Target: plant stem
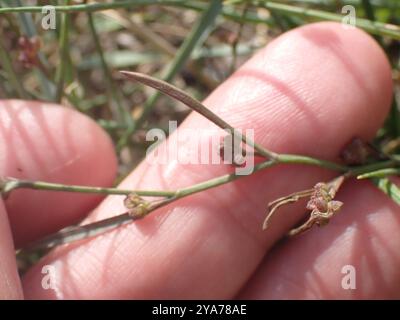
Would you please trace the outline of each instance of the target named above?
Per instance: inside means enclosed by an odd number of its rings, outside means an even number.
[[[128,195],[132,193],[135,193],[141,196],[150,196],[171,197],[176,193],[173,191],[164,191],[136,190],[138,191],[120,189],[114,188],[107,188],[88,186],[72,185],[68,185],[57,183],[53,183],[42,181],[38,181],[22,180],[11,178],[5,178],[2,182],[1,192],[3,195],[7,195],[12,191],[18,189],[24,189],[44,190],[60,192],[94,193],[95,194],[120,195]]]
[[[17,180],[9,178],[3,181],[2,192],[9,192],[15,189],[22,188],[27,188],[39,190],[64,191],[90,193],[98,193],[114,195],[128,195],[133,193],[143,196],[160,196],[166,198],[158,203],[146,214],[173,202],[193,194],[197,193],[228,183],[247,176],[231,173],[215,178],[184,188],[173,191],[141,190],[124,190],[113,188],[103,188],[84,186],[78,186],[66,185],[36,181]],[[141,217],[133,217],[128,213],[124,213],[119,215],[86,225],[68,228],[56,233],[36,242],[27,248],[29,250],[35,250],[41,248],[48,248],[57,245],[71,242],[98,235],[140,218]],[[393,163],[389,161],[359,167],[355,170],[325,161],[306,157],[286,154],[278,158],[278,162],[269,160],[256,165],[252,174],[264,169],[277,165],[280,160],[283,163],[293,163],[311,165],[315,165],[343,172],[348,172],[348,176],[355,176],[362,173],[366,173],[373,169],[382,168]]]
[[[232,134],[256,150],[261,155],[270,159],[275,159],[278,155],[273,152],[266,149],[240,133],[240,132],[214,113],[200,102],[187,94],[182,90],[164,81],[139,73],[133,72],[121,71],[127,78],[142,83],[155,89],[183,103],[190,108],[200,114],[224,130],[229,130],[231,134]]]
[[[362,2],[367,18],[372,21],[375,21],[375,17],[374,10],[370,2],[370,0],[362,0]]]
[[[56,102],[60,103],[64,92],[64,86],[66,67],[68,60],[68,44],[69,22],[70,18],[68,14],[64,14],[62,18],[59,49],[60,51],[60,63],[58,71],[57,69],[56,82],[57,84],[55,100]],[[69,3],[69,0],[66,1]]]
[[[384,161],[363,166],[358,167],[354,167],[349,170],[350,175],[353,176],[357,176],[365,174],[371,172],[375,171],[392,167],[398,165],[398,162],[395,160],[387,160],[389,161]]]
[[[276,159],[277,163],[294,164],[298,164],[313,165],[333,170],[341,172],[351,171],[348,167],[337,164],[333,162],[327,161],[305,156],[289,154],[279,154]]]
[[[29,246],[23,249],[26,251],[35,251],[39,249],[43,249],[50,248],[55,246],[72,242],[87,238],[93,237],[97,235],[101,234],[114,229],[130,222],[134,220],[128,213],[124,213],[117,216],[115,216],[89,224],[80,226],[76,226],[62,230],[56,233],[52,234],[29,245]]]
[[[199,183],[192,186],[181,189],[178,189],[175,193],[174,198],[181,198],[202,191],[216,187],[233,181],[245,176],[232,173],[233,174],[228,174]],[[277,163],[271,160],[267,160],[255,166],[252,174],[261,170],[271,167]]]
[[[130,8],[138,6],[159,4],[160,5],[179,5],[184,3],[184,0],[130,0],[126,1],[119,1],[104,3],[92,3],[86,4],[66,5],[54,6],[54,9],[59,13],[89,12],[101,11],[105,10],[121,8]],[[0,8],[0,14],[4,13],[19,12],[42,12],[43,6],[23,6],[19,7]]]
[[[327,21],[343,22],[343,15],[312,9],[282,4],[269,1],[253,1],[254,5],[258,5],[267,9],[283,13],[302,17],[311,20],[318,21],[329,20]],[[394,39],[400,39],[400,26],[373,21],[366,19],[356,18],[356,26],[372,34],[390,37]],[[239,1],[234,1],[234,3],[242,3],[244,0],[237,0]]]
[[[99,38],[96,30],[92,13],[88,12],[87,14],[89,23],[90,30],[93,38],[97,53],[98,53],[102,67],[105,78],[106,84],[108,89],[109,97],[111,97],[113,101],[110,101],[110,107],[115,119],[118,118],[121,122],[127,124],[128,128],[134,126],[134,121],[131,115],[127,109],[123,105],[119,95],[110,71],[104,56],[103,50],[101,46]],[[118,109],[113,108],[114,102]]]
[[[386,169],[382,169],[370,172],[363,174],[357,176],[357,179],[378,178],[383,178],[389,176],[396,176],[400,175],[400,168],[384,168]]]
[[[199,2],[164,0],[131,0],[127,1],[122,1],[107,3],[98,3],[82,4],[66,6],[54,6],[56,11],[69,13],[76,12],[91,12],[111,9],[126,8],[131,8],[135,6],[146,5],[152,5],[156,4],[168,6],[174,6],[188,8],[195,10],[203,10],[203,4]],[[254,5],[286,14],[295,15],[311,20],[320,21],[324,20],[342,22],[343,16],[339,14],[331,13],[324,11],[289,5],[267,1],[253,1]],[[366,31],[376,35],[387,36],[396,39],[400,39],[400,27],[396,25],[378,22],[365,19],[357,18],[356,22],[356,26]],[[14,7],[0,8],[0,14],[14,12],[41,12],[44,6],[24,6],[22,7]],[[245,20],[234,10],[226,10],[223,8],[223,15],[231,19],[238,20]],[[270,24],[270,19],[261,19],[253,15],[249,15],[244,19],[249,22]],[[229,3],[242,3],[247,0],[236,0]]]

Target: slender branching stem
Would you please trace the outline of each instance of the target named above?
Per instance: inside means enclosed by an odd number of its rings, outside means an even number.
[[[55,10],[59,12],[71,13],[76,12],[90,12],[122,8],[131,8],[135,6],[159,4],[158,5],[182,7],[197,10],[205,10],[201,2],[162,0],[127,0],[123,1],[100,3],[94,3],[58,6],[54,6]],[[269,10],[287,15],[294,15],[308,20],[317,21],[333,21],[342,22],[343,16],[339,14],[331,13],[320,10],[311,9],[299,6],[289,5],[271,1],[260,0],[256,1],[250,1],[254,6],[263,7]],[[356,22],[356,26],[364,30],[373,34],[390,37],[394,39],[400,39],[400,30],[399,26],[361,18],[357,18]],[[268,23],[269,19],[263,19],[253,15],[249,15],[244,18],[240,15],[232,4],[238,4],[247,3],[249,0],[236,0],[223,3],[225,4],[222,12],[225,17],[236,20],[244,20],[257,23]],[[42,12],[43,6],[25,6],[21,7],[8,7],[0,8],[0,14],[4,13],[19,12]]]
[[[174,191],[146,190],[139,190],[135,191],[115,188],[106,188],[90,186],[71,185],[67,185],[59,183],[54,183],[42,181],[37,181],[21,180],[13,178],[7,178],[2,181],[3,188],[2,186],[1,191],[4,197],[12,191],[16,189],[28,189],[53,191],[62,192],[92,193],[93,194],[121,195],[128,195],[133,192],[141,196],[168,197],[172,197],[175,193]]]
[[[96,187],[67,185],[37,181],[33,181],[21,180],[10,178],[5,179],[0,183],[1,191],[4,194],[20,188],[24,188],[40,190],[61,191],[88,193],[96,193],[112,195],[128,195],[133,193],[143,196],[151,196],[164,197],[162,201],[157,201],[156,205],[152,206],[148,214],[159,208],[190,195],[197,193],[228,183],[247,176],[232,173],[218,177],[184,188],[178,189],[173,191],[157,190],[128,190],[113,188],[102,188]],[[133,217],[127,212],[103,220],[85,225],[72,227],[63,230],[38,241],[29,246],[28,250],[34,250],[44,248],[49,248],[57,245],[71,242],[98,235],[118,227],[130,222],[142,218],[140,217]],[[347,172],[347,176],[355,176],[375,170],[379,168],[385,169],[391,162],[385,161],[371,165],[367,165],[358,167],[354,170],[350,168],[338,166],[334,170],[341,172]],[[333,168],[332,163],[324,161],[309,161],[313,158],[294,156],[292,160],[289,155],[285,155],[286,163],[309,165],[321,165],[326,168]],[[278,164],[276,161],[269,160],[256,165],[252,174]]]
[[[37,242],[30,247],[36,249],[74,241],[99,234],[126,223],[130,221],[140,219],[157,209],[182,198],[200,192],[228,183],[249,175],[239,175],[234,172],[187,187],[172,191],[160,190],[124,190],[112,188],[67,185],[38,181],[31,181],[8,178],[0,180],[0,191],[4,196],[16,189],[25,188],[44,190],[121,195],[133,196],[131,201],[138,201],[141,211],[131,211],[127,206],[128,212],[100,221],[82,226],[70,227]],[[243,135],[237,130],[201,103],[178,88],[165,82],[140,73],[128,72],[121,72],[130,79],[134,80],[149,86],[183,103],[209,120],[224,130],[228,129],[234,135],[253,148],[255,152],[267,158],[267,160],[254,166],[253,174],[263,169],[280,164],[296,164],[317,166],[342,173],[343,179],[354,176],[361,176],[373,172],[382,172],[382,170],[394,169],[399,164],[394,160],[383,161],[358,167],[349,167],[328,161],[306,156],[289,154],[278,154],[266,149]],[[163,197],[163,199],[147,202],[139,196]],[[301,194],[297,192],[296,197],[285,198],[284,203],[295,201]],[[136,204],[132,202],[132,208],[136,209]],[[306,191],[304,195],[308,195],[310,191]],[[266,220],[264,228],[268,225]]]

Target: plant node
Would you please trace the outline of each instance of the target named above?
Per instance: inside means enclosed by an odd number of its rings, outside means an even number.
[[[151,203],[145,200],[141,197],[135,193],[131,193],[125,198],[124,203],[125,207],[128,209],[128,213],[132,218],[137,219],[143,218],[145,216],[151,211]]]

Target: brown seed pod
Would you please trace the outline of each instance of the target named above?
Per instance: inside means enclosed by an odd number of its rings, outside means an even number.
[[[374,155],[374,150],[366,143],[362,140],[356,136],[351,142],[346,145],[341,153],[340,157],[346,164],[351,166],[354,165],[361,165],[366,163],[369,156]]]

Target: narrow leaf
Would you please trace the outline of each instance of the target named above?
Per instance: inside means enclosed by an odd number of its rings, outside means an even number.
[[[400,205],[400,188],[392,182],[387,178],[382,178],[380,179],[373,179],[374,184],[382,191],[390,197],[393,201],[399,205]]]

